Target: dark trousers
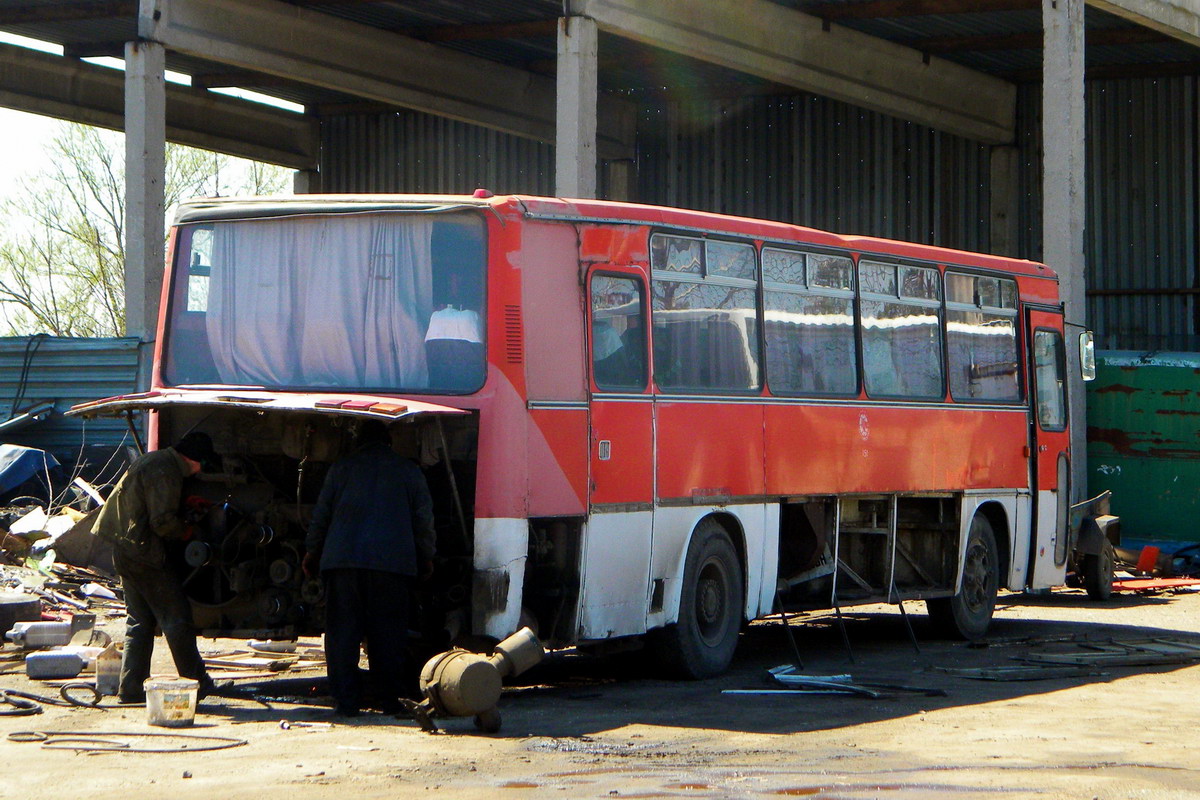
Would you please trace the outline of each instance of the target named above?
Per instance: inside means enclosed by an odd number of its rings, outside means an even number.
[[[128,614],[118,697],[125,700],[137,700],[144,696],[143,682],[149,677],[156,625],[163,631],[178,673],[182,677],[198,680],[202,686],[210,681],[198,650],[190,605],[177,575],[166,566],[156,566],[122,555],[118,549],[114,554],[114,562],[121,582]]]
[[[366,638],[368,650],[370,690],[386,711],[391,709],[403,691],[402,673],[408,625],[408,606],[412,577],[382,571],[361,569],[333,569],[322,572],[326,590],[326,618],[325,649],[330,692],[340,710],[359,710],[363,701],[363,685],[358,665],[361,642]]]

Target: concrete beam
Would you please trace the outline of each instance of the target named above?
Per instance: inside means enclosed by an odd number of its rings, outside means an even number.
[[[804,91],[813,92],[989,144],[1008,144],[1015,140],[1015,85],[940,59],[924,57],[917,51],[835,25],[825,26],[822,20],[765,0],[740,0],[736,3],[705,0],[571,0],[571,13],[594,18],[602,31],[700,59]]]
[[[598,86],[598,33],[595,21],[584,17],[565,17],[560,19],[557,37],[558,65],[557,71],[556,172],[556,196],[582,198],[595,198],[597,185],[596,130]]]
[[[380,103],[414,109],[550,143],[555,142],[555,80],[532,73],[275,0],[142,0],[138,34],[171,50],[242,69],[292,79]],[[635,106],[618,98],[603,98],[598,107],[598,150],[604,158],[626,158],[632,156]]]
[[[1200,46],[1200,5],[1194,0],[1088,0],[1087,4],[1195,46]]]
[[[316,120],[250,102],[169,84],[166,88],[167,138],[173,142],[299,169],[314,169],[319,159],[319,129]],[[114,130],[124,130],[124,77],[119,71],[11,45],[0,45],[0,106]]]

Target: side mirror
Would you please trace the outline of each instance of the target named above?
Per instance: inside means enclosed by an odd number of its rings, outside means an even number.
[[[1081,372],[1082,381],[1093,381],[1096,377],[1096,364],[1093,333],[1090,331],[1085,331],[1079,335],[1079,352]]]

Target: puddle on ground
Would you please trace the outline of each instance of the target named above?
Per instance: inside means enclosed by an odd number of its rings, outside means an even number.
[[[906,796],[910,793],[923,798],[942,796],[951,797],[979,792],[1005,792],[1011,790],[992,787],[979,787],[924,784],[838,784],[831,786],[803,786],[782,788],[769,793],[780,796],[812,797],[816,800],[835,800],[836,795],[829,793],[849,793],[856,796],[861,793],[903,792]],[[929,792],[939,793],[933,796]]]
[[[548,738],[535,740],[526,745],[526,749],[545,752],[579,753],[590,755],[624,756],[629,755],[645,755],[650,753],[653,746],[649,744],[642,744],[608,743],[598,742],[586,737],[580,738]]]

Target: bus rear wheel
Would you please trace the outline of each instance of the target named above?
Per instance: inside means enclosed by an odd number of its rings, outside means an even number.
[[[733,657],[742,620],[743,578],[739,558],[728,534],[718,522],[710,518],[703,521],[696,527],[685,561],[678,622],[659,632],[655,642],[659,657],[672,675],[687,679],[703,679],[717,676],[726,670]]]
[[[984,515],[976,514],[969,530],[960,591],[954,597],[926,600],[929,615],[936,629],[945,636],[976,641],[987,633],[995,608],[999,585],[999,564],[998,551],[992,526]]]

